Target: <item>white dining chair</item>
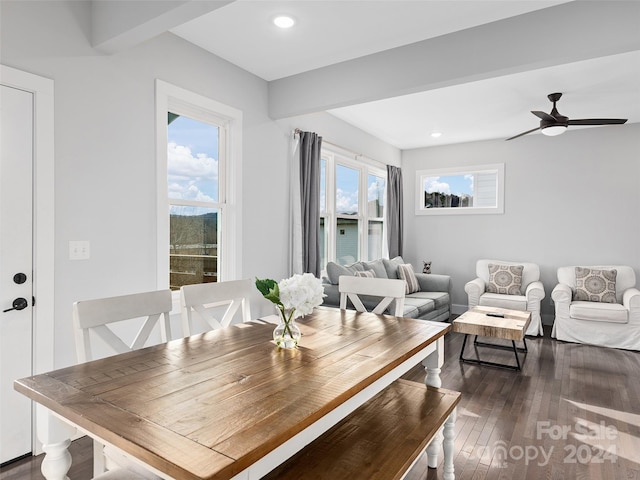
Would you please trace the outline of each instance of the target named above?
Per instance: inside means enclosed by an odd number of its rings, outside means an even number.
[[[398,279],[372,278],[367,277],[347,276],[339,276],[339,282],[338,287],[340,294],[340,309],[346,309],[348,299],[357,311],[364,312],[368,311],[364,304],[360,295],[366,295],[369,297],[378,297],[373,300],[369,298],[365,300],[372,305],[376,302],[378,302],[371,310],[372,313],[379,314],[383,314],[393,301],[395,305],[393,316],[403,316],[405,295],[405,281]]]
[[[217,329],[229,326],[235,315],[240,309],[242,322],[247,322],[251,320],[250,303],[250,297],[255,288],[251,279],[239,280],[188,285],[182,286],[180,290],[181,298],[182,321],[183,335],[189,337],[192,333],[193,321],[198,317],[207,329]],[[219,314],[226,305],[226,309],[219,320]]]
[[[170,314],[172,307],[172,295],[170,289],[81,301],[73,303],[73,317],[78,363],[94,360],[92,345],[92,339],[100,339],[103,346],[107,347],[110,354],[124,353],[142,348],[149,343],[150,336],[159,323],[160,329],[160,338],[162,342],[171,341]],[[100,442],[94,441],[94,480],[128,479],[155,479],[159,478],[131,459],[118,449],[110,446],[103,446]],[[133,341],[124,340],[125,333],[118,333],[113,324],[126,321],[141,324]],[[120,326],[121,330],[126,330],[125,326]]]

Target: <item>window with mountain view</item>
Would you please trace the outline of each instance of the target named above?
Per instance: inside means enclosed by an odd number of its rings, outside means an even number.
[[[169,283],[171,289],[178,290],[182,285],[214,282],[218,280],[219,263],[220,215],[224,205],[221,201],[220,183],[221,143],[224,139],[224,127],[209,121],[198,120],[170,111],[168,115],[167,148],[167,180],[169,207]]]

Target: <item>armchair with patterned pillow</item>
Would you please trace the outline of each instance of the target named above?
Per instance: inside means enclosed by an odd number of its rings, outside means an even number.
[[[540,278],[540,271],[537,264],[526,262],[516,262],[485,259],[481,259],[476,262],[476,278],[468,282],[464,287],[468,297],[468,307],[485,306],[504,308],[522,311],[529,311],[531,315],[531,321],[525,334],[535,336],[543,334],[540,311],[541,301],[545,296],[544,288]]]
[[[629,266],[613,265],[599,266],[570,266],[557,268],[558,284],[552,292],[552,298],[555,304],[555,319],[551,336],[559,340],[632,350],[640,350],[640,291],[636,287],[635,271]]]

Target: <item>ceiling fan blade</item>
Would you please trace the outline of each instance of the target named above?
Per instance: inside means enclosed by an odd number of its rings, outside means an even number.
[[[574,120],[569,120],[569,125],[604,125],[623,124],[627,122],[627,119],[576,119]]]
[[[531,111],[531,113],[532,113],[541,119],[544,120],[551,122],[556,122],[557,120],[556,118],[549,114],[541,111]]]
[[[533,132],[540,129],[540,127],[536,127],[536,128],[524,132],[514,136],[506,139],[506,141],[514,139],[525,135]]]

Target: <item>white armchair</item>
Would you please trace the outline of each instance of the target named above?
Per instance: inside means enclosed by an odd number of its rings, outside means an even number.
[[[615,303],[579,300],[575,299],[576,285],[576,266],[559,267],[557,271],[558,284],[552,292],[552,298],[555,304],[555,319],[551,336],[559,340],[632,350],[640,350],[640,291],[636,287],[635,271],[630,266],[609,265],[607,266],[589,266],[581,267],[593,270],[616,270],[615,287]]]
[[[525,262],[517,262],[483,259],[479,259],[476,264],[476,272],[477,278],[468,282],[465,286],[465,291],[468,296],[468,307],[472,308],[479,305],[504,308],[522,311],[527,311],[531,313],[531,322],[525,334],[535,336],[543,334],[542,324],[540,312],[541,301],[545,296],[544,286],[540,280],[540,271],[537,264]],[[490,280],[489,264],[493,265],[516,266],[522,266],[521,285],[517,294],[493,293],[486,290]]]

